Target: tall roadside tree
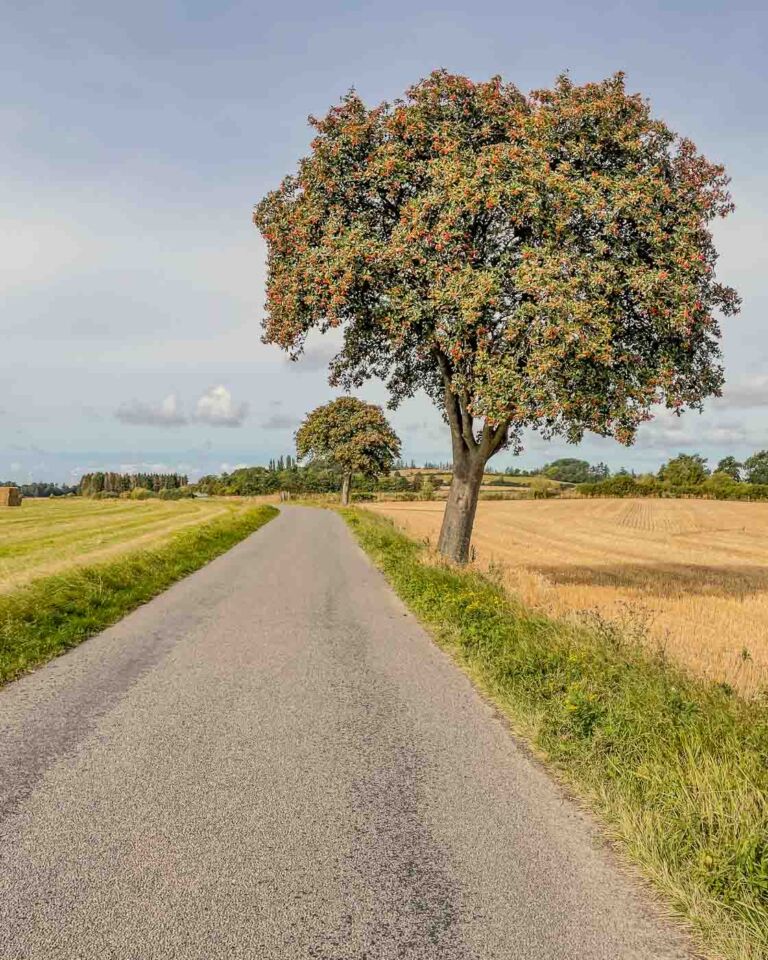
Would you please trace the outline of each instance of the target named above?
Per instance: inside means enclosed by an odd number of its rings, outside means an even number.
[[[387,420],[381,408],[353,397],[345,396],[317,408],[307,415],[296,433],[296,446],[299,459],[332,463],[340,468],[342,475],[341,503],[345,505],[349,503],[352,478],[355,472],[372,478],[389,473],[400,452],[400,441]]]
[[[519,449],[524,428],[577,442],[587,430],[630,444],[656,403],[680,413],[719,393],[722,383],[717,312],[736,313],[738,295],[715,280],[716,251],[707,224],[733,210],[724,172],[653,116],[645,99],[626,93],[622,75],[580,87],[561,76],[553,88],[525,95],[499,78],[480,83],[439,70],[409,90],[403,100],[368,108],[353,91],[322,119],[309,118],[316,131],[308,157],[256,207],[254,218],[268,244],[268,296],[264,338],[298,357],[311,330],[343,329],[343,344],[331,364],[331,382],[350,391],[372,376],[387,381],[393,407],[422,387],[441,408],[452,433],[453,477],[439,542],[443,555],[465,562],[486,461],[505,446]]]

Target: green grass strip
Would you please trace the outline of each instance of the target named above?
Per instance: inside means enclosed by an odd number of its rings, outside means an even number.
[[[7,682],[58,655],[119,620],[128,613],[232,547],[278,514],[273,506],[260,505],[183,530],[160,547],[131,552],[109,562],[74,568],[61,574],[39,579],[7,595],[0,595],[0,684]]]
[[[499,585],[476,573],[434,564],[423,547],[399,532],[385,519],[354,508],[341,512],[357,538],[405,602],[505,714],[513,726],[558,773],[596,811],[626,853],[662,891],[674,910],[688,919],[705,948],[729,960],[764,960],[768,955],[768,703],[743,701],[725,687],[696,681],[609,626],[579,627],[539,616],[517,604]]]

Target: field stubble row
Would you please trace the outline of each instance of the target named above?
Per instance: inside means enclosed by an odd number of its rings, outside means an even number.
[[[568,500],[480,502],[474,534],[474,561],[482,570],[492,568],[524,603],[551,616],[581,619],[601,617],[620,624],[698,675],[729,684],[748,697],[768,690],[768,504],[693,500]],[[414,537],[436,543],[444,506],[439,503],[373,503],[367,508],[387,516]]]

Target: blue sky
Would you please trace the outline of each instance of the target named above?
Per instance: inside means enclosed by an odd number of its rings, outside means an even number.
[[[429,3],[265,3],[32,1],[23,5],[0,0],[0,210],[0,478],[70,479],[86,469],[146,467],[206,472],[259,461],[292,449],[292,433],[305,411],[333,396],[324,379],[328,345],[315,342],[303,364],[291,365],[259,340],[264,290],[264,246],[250,219],[252,206],[294,166],[310,140],[306,115],[324,113],[352,84],[369,103],[392,98],[439,65],[481,79],[498,73],[524,90],[547,85],[565,68],[578,83],[626,70],[628,87],[649,97],[655,113],[729,169],[738,212],[716,228],[722,279],[738,288],[744,299],[742,315],[725,323],[726,393],[702,415],[660,419],[644,427],[634,448],[590,437],[578,449],[531,438],[518,464],[528,466],[573,453],[647,470],[678,450],[698,451],[711,458],[768,447],[768,338],[766,334],[768,14],[763,3],[518,3],[513,0]],[[392,416],[409,459],[448,458],[448,434],[437,413],[423,396],[407,403]],[[386,394],[374,383],[363,394],[381,403]]]

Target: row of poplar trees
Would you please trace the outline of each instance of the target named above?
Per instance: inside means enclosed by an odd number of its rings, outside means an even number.
[[[150,473],[123,474],[115,472],[103,472],[86,473],[81,479],[79,485],[79,493],[83,496],[91,496],[97,493],[106,492],[117,493],[128,492],[138,488],[145,489],[155,492],[165,489],[176,489],[188,485],[188,476],[175,473],[168,474]]]

